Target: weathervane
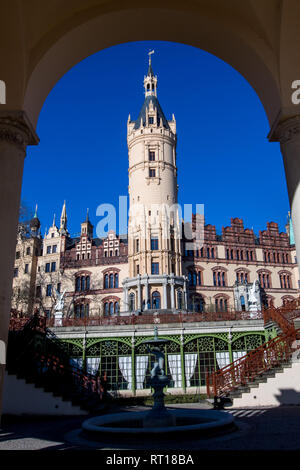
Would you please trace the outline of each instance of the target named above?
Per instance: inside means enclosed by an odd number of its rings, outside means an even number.
[[[148,52],[149,58],[149,65],[151,65],[151,55],[156,51],[153,50]]]

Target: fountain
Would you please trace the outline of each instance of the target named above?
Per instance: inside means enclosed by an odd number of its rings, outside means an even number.
[[[164,403],[164,388],[168,386],[170,381],[164,371],[165,357],[162,347],[168,343],[168,340],[158,338],[158,329],[156,325],[154,329],[154,339],[145,341],[149,352],[155,356],[156,360],[153,368],[151,372],[150,384],[153,391],[154,405],[150,411],[125,412],[94,417],[83,422],[82,427],[85,434],[94,438],[112,437],[114,436],[127,438],[131,436],[136,439],[146,435],[150,435],[152,439],[157,436],[160,440],[164,434],[164,437],[170,436],[191,434],[206,437],[236,430],[234,419],[232,415],[223,411],[197,409],[177,409],[167,410]]]

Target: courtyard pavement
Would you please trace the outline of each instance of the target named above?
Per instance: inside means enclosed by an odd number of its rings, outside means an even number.
[[[222,436],[206,439],[201,438],[187,439],[182,436],[175,440],[148,442],[143,441],[119,442],[121,440],[101,442],[88,441],[81,435],[81,424],[87,417],[52,417],[39,418],[29,417],[15,418],[3,417],[0,433],[0,451],[9,450],[124,450],[136,449],[140,450],[190,451],[208,450],[213,451],[219,450],[246,451],[275,450],[300,450],[300,406],[280,406],[275,408],[233,409],[226,409],[225,412],[234,414],[238,429],[232,433]],[[127,407],[119,408],[115,407],[108,412],[132,411],[133,412],[148,409],[144,407]],[[202,405],[194,404],[168,406],[168,408],[175,408],[199,409]]]

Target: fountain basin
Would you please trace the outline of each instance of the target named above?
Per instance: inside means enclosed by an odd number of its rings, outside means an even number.
[[[166,437],[171,437],[190,434],[199,436],[208,437],[219,434],[236,430],[233,416],[227,412],[212,410],[195,410],[182,409],[178,410],[167,410],[174,417],[175,425],[170,424],[166,426],[152,427],[145,427],[144,423],[149,411],[131,412],[126,412],[94,417],[83,422],[82,427],[83,431],[87,434],[100,439],[105,436],[115,436],[127,438],[131,436],[136,439],[148,435],[161,439],[163,435]]]

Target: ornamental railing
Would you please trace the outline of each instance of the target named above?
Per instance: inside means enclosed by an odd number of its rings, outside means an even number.
[[[206,322],[218,322],[231,321],[254,320],[254,319],[261,320],[263,319],[263,315],[260,311],[254,314],[247,312],[207,312],[205,313],[177,313],[173,314],[167,313],[152,314],[143,313],[139,315],[134,314],[126,316],[121,316],[117,315],[109,317],[103,316],[79,318],[68,317],[62,319],[62,327],[91,326],[130,325],[149,324],[164,324]],[[54,318],[47,319],[47,326],[51,327],[55,326],[55,322]]]
[[[70,395],[70,400],[74,392],[81,399],[92,399],[97,400],[102,399],[103,393],[103,385],[97,377],[71,364],[69,355],[63,349],[60,342],[53,333],[47,327],[46,322],[46,318],[36,314],[28,319],[21,329],[21,323],[14,323],[18,320],[26,320],[23,318],[15,319],[11,326],[8,348],[7,365],[8,370],[35,381],[35,383],[45,384],[49,388],[53,390],[58,390],[63,395]],[[36,346],[36,333],[41,334],[43,338],[42,343],[39,339]]]
[[[263,312],[265,324],[272,321],[278,324],[283,333],[289,333],[293,329],[295,329],[294,323],[294,319],[299,318],[300,316],[300,297],[293,300],[285,303],[282,307],[276,308],[272,306]]]
[[[9,326],[9,330],[12,331],[26,330],[39,331],[45,331],[47,318],[35,314],[32,316],[23,316],[25,317],[14,315],[10,317]]]
[[[265,324],[271,321],[276,322],[282,331],[277,337],[267,342],[228,365],[223,368],[206,375],[207,396],[224,397],[237,388],[255,380],[260,375],[276,366],[280,365],[289,361],[293,353],[300,348],[300,329],[296,330],[293,321],[288,317],[290,313],[299,314],[300,298],[299,298],[279,308],[271,307],[263,311]]]
[[[258,348],[250,352],[243,357],[238,359],[227,366],[211,374],[207,374],[206,379],[207,393],[208,397],[222,397],[226,396],[231,392],[239,387],[252,382],[259,376],[275,367],[288,362],[295,351],[300,348],[299,342],[297,341],[300,337],[300,329],[291,332],[285,335],[281,335],[269,341]]]

